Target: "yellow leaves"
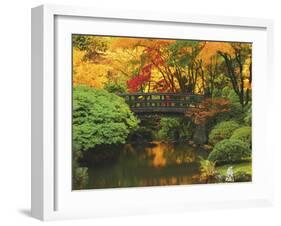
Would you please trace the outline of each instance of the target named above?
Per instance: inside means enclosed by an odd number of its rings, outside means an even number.
[[[95,64],[89,61],[87,61],[83,60],[84,56],[85,56],[85,52],[77,49],[73,49],[73,82],[74,86],[81,84],[90,86],[98,88],[102,88],[103,86],[107,81],[107,80],[106,76],[110,68],[109,64]]]
[[[194,78],[190,79],[192,74],[196,79],[192,92],[199,93],[204,93],[208,83],[210,78],[225,73],[223,66],[224,58],[217,53],[220,52],[227,54],[229,58],[235,58],[235,53],[242,51],[241,55],[247,58],[243,58],[243,79],[245,83],[245,87],[249,89],[251,85],[249,81],[250,73],[249,68],[251,61],[251,44],[243,43],[218,42],[206,41],[194,41],[194,46],[188,43],[172,40],[145,38],[113,37],[94,36],[89,39],[90,44],[87,44],[87,48],[73,49],[73,85],[84,84],[98,88],[102,88],[107,82],[120,83],[125,84],[140,73],[143,67],[151,64],[152,68],[150,77],[150,81],[140,87],[147,92],[152,91],[164,92],[166,90],[175,92],[192,83]],[[237,66],[234,70],[241,70]],[[182,59],[182,61],[177,62],[177,59]],[[191,72],[197,74],[195,76]],[[190,54],[194,52],[194,55]]]
[[[175,42],[175,40],[156,39],[142,38],[125,38],[121,37],[123,38],[113,38],[110,48],[112,49],[110,50],[123,49],[121,48],[131,49],[137,47],[148,47],[155,48],[164,47]]]
[[[244,80],[244,88],[247,89],[251,89],[250,76],[250,66],[251,60],[250,56],[247,60],[246,58],[245,64],[243,66],[243,70],[242,72]]]

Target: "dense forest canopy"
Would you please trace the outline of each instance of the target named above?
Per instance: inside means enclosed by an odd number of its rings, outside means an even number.
[[[200,94],[211,97],[216,96],[219,91],[226,87],[233,89],[237,95],[242,106],[247,105],[251,97],[251,92],[252,72],[251,68],[252,62],[252,45],[248,43],[222,42],[206,41],[182,40],[149,39],[145,38],[133,38],[73,35],[73,69],[74,73],[73,78],[74,85],[86,85],[97,88],[106,88],[105,86],[115,87],[117,90],[127,92],[179,92],[195,94]]]

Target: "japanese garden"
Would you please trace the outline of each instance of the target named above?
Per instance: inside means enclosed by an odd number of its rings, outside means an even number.
[[[166,39],[84,35],[74,34],[72,38],[72,80],[73,84],[72,107],[72,186],[73,190],[90,189],[132,187],[221,183],[252,182],[252,44],[242,42]]]

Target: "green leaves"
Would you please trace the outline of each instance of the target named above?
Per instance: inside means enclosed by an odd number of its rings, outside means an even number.
[[[244,126],[244,127],[239,128],[234,131],[233,134],[230,139],[234,139],[243,141],[244,142],[250,146],[248,147],[251,147],[252,139],[252,128],[248,126]]]
[[[233,121],[223,121],[216,125],[211,131],[209,135],[209,143],[214,145],[215,144],[224,139],[226,139],[230,138],[234,130],[237,130],[235,129],[239,128],[239,124],[237,122]]]
[[[239,140],[226,139],[216,144],[212,152],[208,155],[208,160],[213,161],[214,161],[219,164],[229,163],[233,163],[241,161],[246,158],[249,158],[251,155],[251,151],[248,145],[244,142]]]
[[[167,50],[169,51],[169,55],[168,64],[171,66],[177,66],[186,67],[190,62],[194,60],[197,55],[200,51],[201,50],[199,41],[185,40],[177,40],[175,43],[170,45]]]
[[[84,86],[79,86],[74,88],[73,97],[73,145],[80,147],[83,150],[93,148],[97,145],[102,144],[117,144],[124,143],[130,132],[137,128],[138,124],[138,121],[122,98],[112,93],[109,93],[104,90],[99,90]]]
[[[177,117],[163,117],[162,119],[161,117],[160,125],[159,136],[161,139],[170,140],[182,140],[189,139],[191,136],[191,130],[190,125],[191,127],[191,123],[188,119],[184,119]]]

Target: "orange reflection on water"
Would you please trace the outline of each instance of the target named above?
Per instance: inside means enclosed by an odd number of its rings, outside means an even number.
[[[179,165],[185,163],[191,163],[195,161],[196,157],[195,153],[188,150],[186,150],[183,152],[175,152],[175,149],[173,145],[170,145],[165,143],[157,142],[152,142],[153,146],[152,147],[148,147],[147,146],[146,151],[150,157],[152,157],[151,165],[154,167],[163,167],[169,164],[177,164]]]
[[[149,178],[143,179],[139,181],[139,186],[157,186],[174,185],[178,185],[191,184],[196,183],[196,178],[195,178],[188,176],[171,176],[173,177],[169,177],[153,178]]]
[[[153,157],[152,163],[151,161],[152,166],[157,167],[163,167],[167,164],[167,160],[165,156],[164,155],[165,151],[168,151],[164,148],[166,147],[160,142],[152,142],[154,143],[152,144],[156,146],[146,148],[146,152],[147,151],[149,156]],[[173,152],[173,149],[169,149],[169,151]]]

